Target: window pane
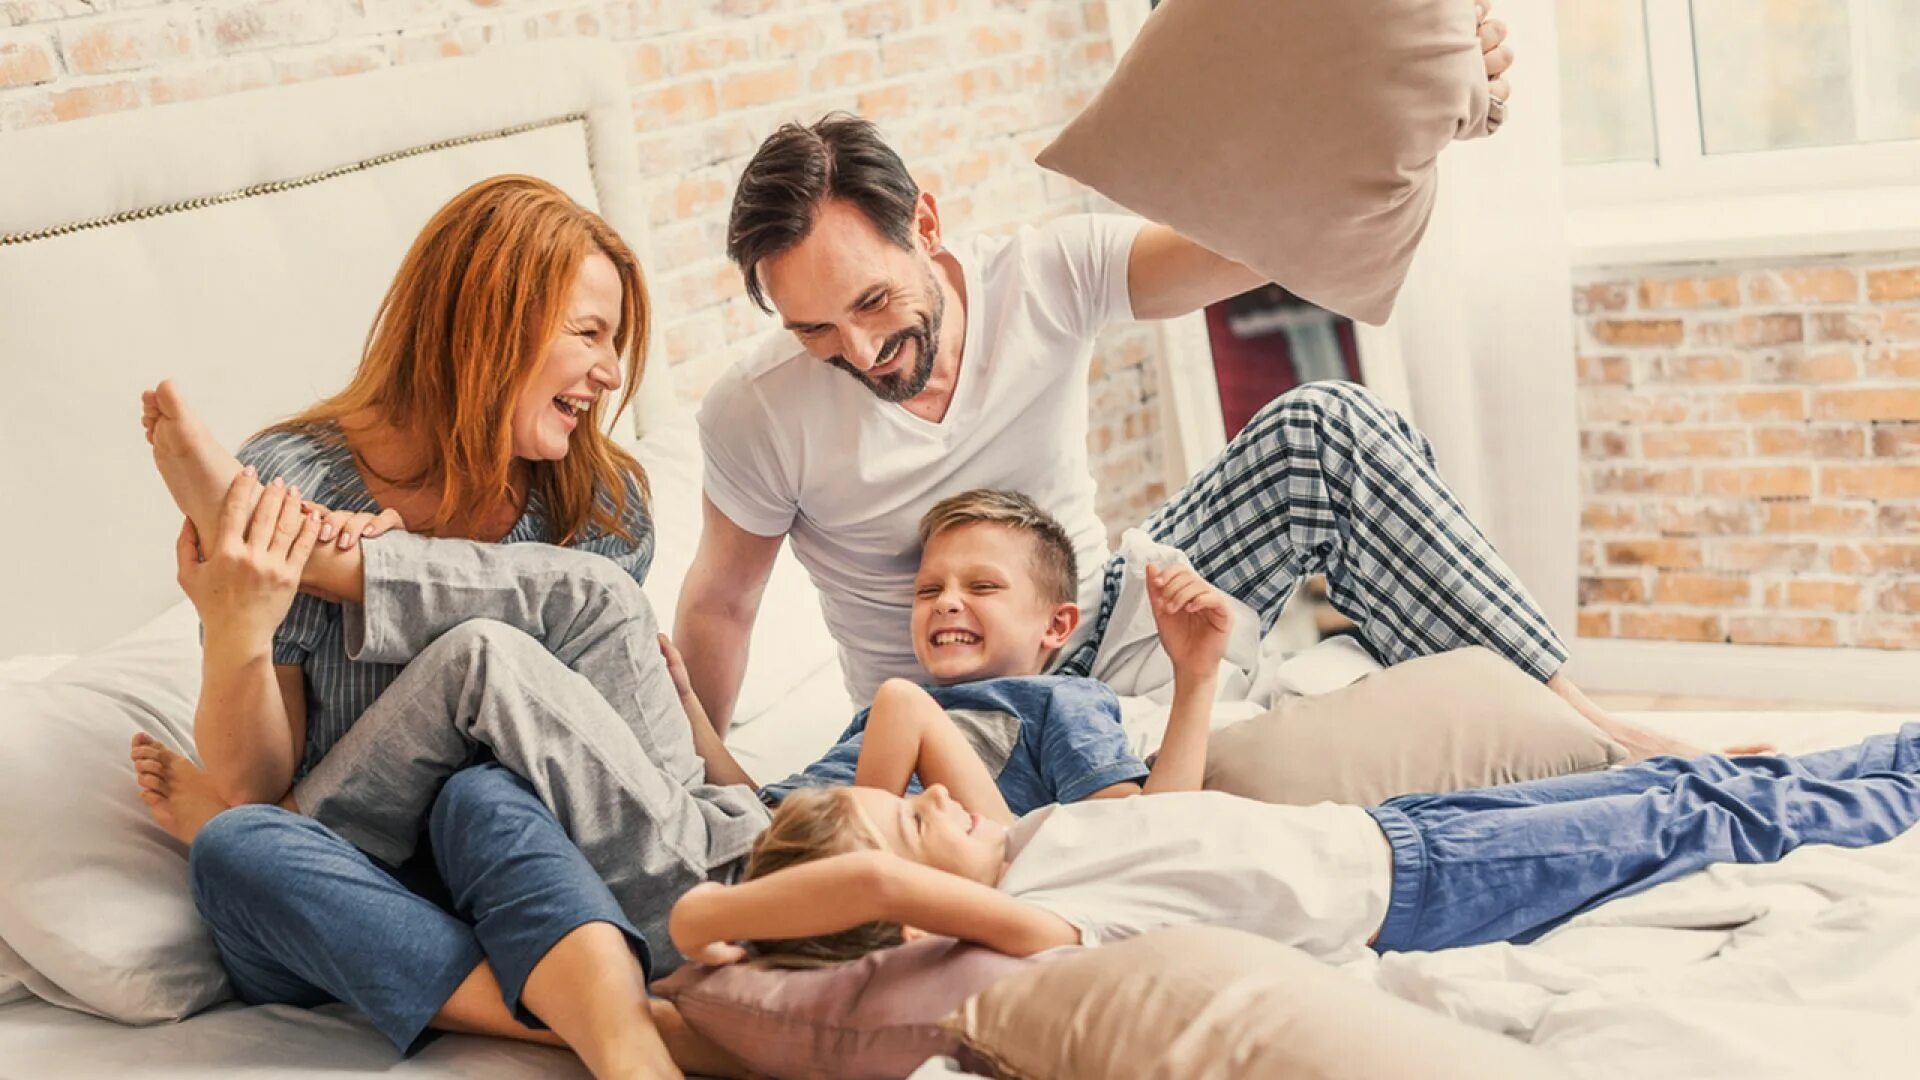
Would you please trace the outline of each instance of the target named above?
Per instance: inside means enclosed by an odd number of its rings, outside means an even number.
[[[1692,0],[1704,151],[1718,153],[1855,142],[1849,0]]]
[[[1656,154],[1643,0],[1558,0],[1558,26],[1562,79],[1563,158],[1569,164],[1656,160]]]
[[[1865,73],[1861,94],[1863,113],[1860,125],[1865,140],[1920,139],[1920,0],[1866,0]]]

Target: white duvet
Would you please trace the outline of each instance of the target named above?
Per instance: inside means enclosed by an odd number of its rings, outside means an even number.
[[[1920,1076],[1920,829],[1886,845],[1860,851],[1810,846],[1771,866],[1715,868],[1594,910],[1530,946],[1493,945],[1435,953],[1390,955],[1358,966],[1388,991],[1471,1024],[1528,1041],[1570,1063],[1583,1077],[1885,1078]],[[1761,736],[1795,752],[1842,744],[1913,718],[1856,714],[1749,714],[1739,717],[1662,717],[1662,723],[1708,742]]]

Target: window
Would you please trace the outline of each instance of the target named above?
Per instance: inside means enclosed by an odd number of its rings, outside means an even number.
[[[1565,160],[1571,165],[1662,159],[1656,144],[1655,97],[1675,96],[1697,111],[1683,133],[1694,137],[1693,153],[1708,155],[1920,138],[1920,20],[1920,0],[1558,0]],[[1684,60],[1688,70],[1653,70],[1655,50]],[[1649,40],[1648,7],[1653,7],[1653,33],[1664,40]]]
[[[1920,17],[1920,0],[1558,0],[1562,145],[1571,243],[1578,261],[1770,254],[1920,245]]]

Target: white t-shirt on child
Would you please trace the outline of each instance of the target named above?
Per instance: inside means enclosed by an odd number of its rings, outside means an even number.
[[[999,890],[1055,914],[1080,930],[1084,945],[1107,943],[1168,926],[1204,924],[1242,929],[1287,944],[1334,964],[1359,958],[1384,920],[1391,892],[1392,856],[1384,833],[1363,808],[1327,803],[1304,807],[1266,804],[1218,792],[1179,792],[1090,801],[1042,808],[1022,817],[1008,836],[1011,861],[998,885]]]
[[[1132,318],[1126,267],[1141,220],[1119,215],[1079,215],[951,249],[961,269],[967,308],[961,368],[947,415],[937,424],[880,399],[852,376],[808,355],[793,334],[776,330],[709,390],[699,411],[706,497],[740,528],[762,536],[789,535],[796,555],[813,577],[853,700],[867,702],[886,677],[923,678],[911,647],[910,620],[919,518],[940,499],[981,487],[1021,490],[1061,521],[1077,548],[1083,634],[1090,631],[1099,600],[1107,533],[1095,511],[1095,485],[1088,462],[1088,378],[1093,338],[1107,324]]]

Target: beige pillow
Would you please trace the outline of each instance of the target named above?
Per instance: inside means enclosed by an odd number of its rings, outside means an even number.
[[[944,1023],[961,1040],[960,1063],[973,1071],[1016,1080],[1169,1080],[1236,1077],[1299,1080],[1563,1080],[1568,1074],[1546,1053],[1428,1012],[1281,944],[1235,929],[1184,926],[1073,954],[1007,978],[968,1001]]]
[[[1601,769],[1625,759],[1625,752],[1556,694],[1489,649],[1470,647],[1404,662],[1327,694],[1289,699],[1271,711],[1215,732],[1210,741],[1205,787],[1267,802],[1305,805],[1325,801],[1369,806],[1401,794],[1454,791]]]
[[[1099,95],[1039,156],[1037,163],[1087,184],[1126,207],[1244,263],[1316,304],[1370,323],[1385,322],[1431,212],[1436,188],[1435,158],[1451,140],[1485,133],[1488,95],[1473,0],[1168,0],[1153,13]]]

